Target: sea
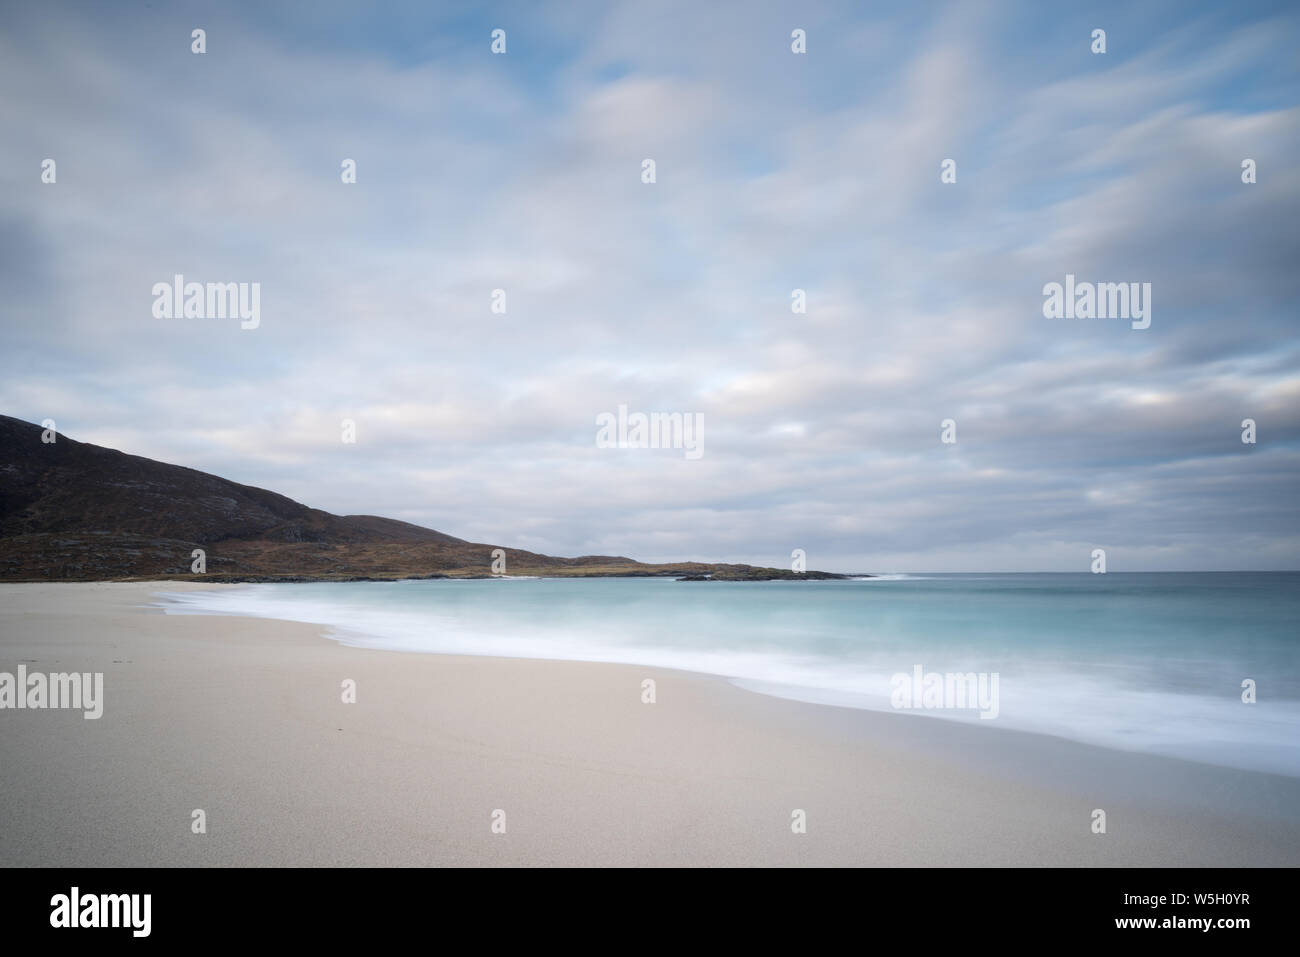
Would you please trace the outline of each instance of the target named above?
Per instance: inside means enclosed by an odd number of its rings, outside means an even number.
[[[167,613],[254,616],[322,624],[332,639],[360,647],[412,652],[626,663],[714,674],[754,692],[804,701],[1042,733],[1096,745],[1300,777],[1300,572],[1114,573],[1099,574],[898,574],[834,581],[704,582],[627,578],[510,578],[381,582],[251,584],[229,589],[159,594],[158,603]],[[983,680],[984,707],[957,689],[974,687]]]

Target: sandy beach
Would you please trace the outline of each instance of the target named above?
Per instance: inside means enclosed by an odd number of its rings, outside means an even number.
[[[0,585],[0,672],[104,672],[103,716],[91,721],[75,710],[0,710],[0,863],[7,866],[674,865],[1246,866],[1300,864],[1300,780],[1096,748],[1056,738],[901,714],[880,714],[772,698],[735,687],[722,678],[634,666],[404,653],[351,648],[323,637],[321,627],[254,618],[166,615],[149,606],[156,593],[207,586],[169,583]],[[1106,834],[1091,833],[1092,810],[1107,814]],[[206,813],[207,833],[191,833],[193,810]],[[645,678],[656,681],[656,703],[641,702]],[[356,703],[342,702],[342,682],[356,681]],[[795,809],[806,813],[806,834],[791,831]],[[505,833],[493,833],[493,815],[504,810]]]

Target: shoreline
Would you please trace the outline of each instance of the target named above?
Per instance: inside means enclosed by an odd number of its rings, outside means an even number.
[[[709,596],[654,580],[589,582],[517,578],[512,582],[530,585],[536,610],[544,608],[546,594],[560,598],[577,588],[584,603],[616,588],[633,607],[650,595],[646,608],[668,601],[674,611],[643,618],[657,626],[638,626],[635,615],[595,619],[578,613],[566,627],[537,627],[516,609],[531,604],[510,587],[493,599],[493,585],[474,582],[407,582],[409,590],[387,582],[345,588],[329,583],[304,584],[301,589],[255,584],[207,592],[166,591],[169,613],[263,616],[320,625],[329,638],[356,647],[441,654],[609,663],[678,670],[718,677],[751,692],[815,704],[978,724],[980,728],[1023,731],[1116,750],[1300,779],[1300,747],[1283,733],[1283,726],[1300,727],[1300,701],[1271,701],[1259,711],[1242,709],[1202,689],[1183,693],[1148,683],[1151,670],[1110,683],[1110,674],[1053,667],[1051,661],[1009,658],[981,663],[994,683],[1007,678],[1000,707],[995,687],[979,711],[1001,710],[999,721],[976,720],[971,710],[923,703],[918,666],[908,665],[912,707],[894,707],[900,661],[849,655],[842,660],[800,658],[800,649],[766,633],[760,622],[734,633],[722,644],[676,639],[680,620],[695,615],[696,631],[718,624],[718,603],[730,602],[731,612],[743,614],[750,597],[742,586]],[[412,596],[440,594],[446,588],[453,608],[468,600],[464,613],[438,620],[436,608]],[[969,681],[968,695],[981,695],[975,673],[945,676]],[[768,606],[775,591],[752,596]],[[843,583],[832,591],[850,588],[864,596],[858,584]],[[924,647],[928,636],[913,632],[912,639]],[[1243,664],[1243,674],[1264,669]]]
[[[892,578],[890,574],[806,572],[763,576],[759,575],[733,578],[689,574],[675,571],[579,574],[529,573],[495,574],[455,574],[437,573],[397,576],[340,576],[193,575],[189,574],[169,576],[90,579],[66,578],[22,578],[0,579],[0,585],[115,584],[145,584],[168,583],[208,585],[270,584],[334,584],[364,582],[381,582],[385,583],[444,580],[451,581],[504,580],[602,580],[648,579],[687,582],[706,581],[731,584],[744,583],[858,581]]]
[[[1251,866],[1300,864],[1300,780],[1104,748],[1031,732],[797,701],[743,688],[722,677],[656,667],[355,648],[324,637],[324,626],[264,618],[164,613],[147,607],[156,592],[228,585],[155,582],[10,584],[0,589],[0,668],[104,671],[105,716],[85,722],[79,713],[0,711],[5,833],[0,865],[647,865]],[[196,807],[207,812],[208,834],[192,835],[189,816]],[[1107,834],[1091,834],[1091,811],[1106,810]],[[357,682],[357,704],[341,703],[340,682]],[[506,810],[507,833],[492,834],[491,814]],[[807,812],[807,834],[790,830],[795,809]],[[655,704],[640,701],[645,678],[656,680]]]

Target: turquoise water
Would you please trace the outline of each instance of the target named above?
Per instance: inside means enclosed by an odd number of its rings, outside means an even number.
[[[915,672],[997,674],[995,718],[970,707],[915,709],[908,714],[1053,734],[1095,744],[1300,776],[1300,573],[920,575],[836,582],[688,583],[656,579],[518,579],[250,585],[228,590],[167,595],[167,611],[264,616],[327,624],[333,637],[352,645],[411,651],[634,663],[718,674],[752,690],[810,701],[894,711],[894,675]],[[1257,704],[1242,703],[1243,680],[1256,682]]]

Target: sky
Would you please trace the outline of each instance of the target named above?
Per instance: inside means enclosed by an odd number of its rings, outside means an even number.
[[[619,554],[649,561],[733,561],[787,567],[802,548],[809,568],[848,572],[1087,571],[1101,547],[1110,571],[1300,569],[1300,72],[1300,13],[1289,3],[929,4],[675,2],[78,4],[0,4],[0,414],[54,423],[69,437],[219,474],[340,514],[382,514],[474,540],[560,555]],[[1044,285],[1076,281],[1151,283],[1151,321],[1045,318]],[[154,285],[185,281],[259,283],[258,327],[227,318],[157,318]],[[620,409],[701,416],[703,454],[598,444],[597,418]],[[205,30],[206,53],[192,53],[193,29]],[[343,160],[356,161],[356,183],[342,182]],[[1243,183],[1242,160],[1255,160],[1256,182]],[[806,53],[792,52],[793,30],[805,30]],[[43,160],[55,159],[55,183],[42,182]]]

